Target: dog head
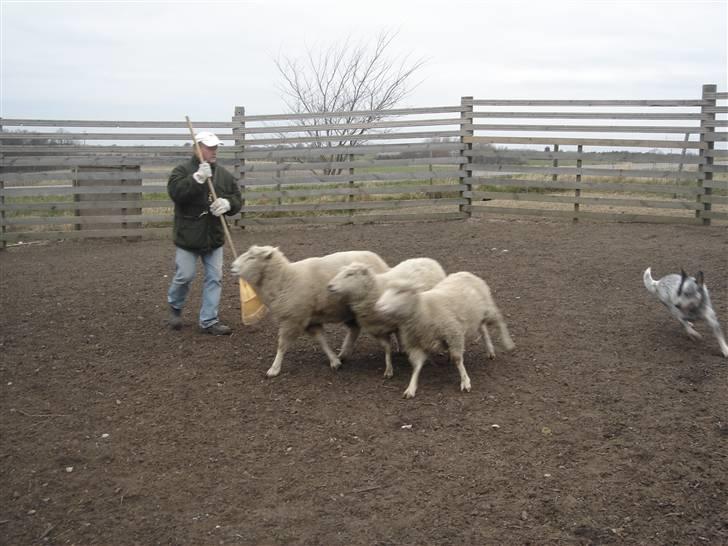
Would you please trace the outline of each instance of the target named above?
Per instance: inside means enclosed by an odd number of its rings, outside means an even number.
[[[683,270],[681,270],[681,277],[676,296],[675,305],[684,315],[695,315],[703,305],[705,298],[704,276],[702,271],[698,272],[696,277],[691,277]]]

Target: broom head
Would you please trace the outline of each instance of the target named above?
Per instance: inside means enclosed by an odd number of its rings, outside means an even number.
[[[262,319],[266,314],[267,308],[260,300],[256,293],[250,285],[241,278],[239,280],[240,287],[241,315],[242,321],[244,325],[251,325],[256,323]]]

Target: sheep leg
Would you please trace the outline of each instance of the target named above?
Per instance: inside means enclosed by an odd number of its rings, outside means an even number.
[[[341,359],[349,358],[353,352],[354,345],[359,336],[361,329],[356,322],[353,321],[345,324],[347,328],[347,332],[338,356]]]
[[[495,323],[499,326],[501,340],[506,351],[510,351],[514,349],[515,345],[511,338],[506,324],[498,308],[494,304],[490,311],[486,315],[486,321],[491,324]]]
[[[461,391],[466,392],[471,392],[471,382],[464,365],[464,361],[462,352],[459,353],[451,353],[451,359],[456,366],[460,375],[461,380],[460,385]]]
[[[390,341],[389,336],[378,338],[378,340],[385,352],[385,368],[384,377],[389,378],[393,377],[393,370],[391,354],[392,354],[392,347]]]
[[[403,395],[404,398],[410,399],[415,396],[418,384],[418,378],[426,359],[426,353],[420,349],[411,349],[408,353],[409,359],[413,367],[413,372],[408,386]]]
[[[391,345],[394,351],[400,353],[398,352],[402,352],[403,348],[398,332],[394,331],[391,335]]]
[[[321,328],[317,328],[311,331],[314,338],[317,340],[329,359],[330,363],[330,367],[333,369],[337,369],[342,365],[341,361],[334,351],[331,349]]]
[[[279,329],[277,352],[273,363],[266,373],[267,377],[275,377],[280,373],[283,359],[285,354],[291,343],[291,342],[295,337],[290,330],[284,329]]]
[[[485,322],[481,323],[481,331],[483,335],[485,342],[487,351],[487,355],[489,359],[495,359],[495,352],[494,347]]]
[[[501,340],[503,344],[506,351],[510,351],[514,349],[515,345],[510,335],[505,322],[501,319],[498,323],[500,328]]]

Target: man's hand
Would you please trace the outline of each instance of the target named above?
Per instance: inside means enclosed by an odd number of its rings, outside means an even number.
[[[193,178],[200,184],[204,184],[212,175],[212,171],[209,162],[201,162],[197,171],[193,174]]]
[[[231,209],[230,203],[228,199],[222,198],[218,198],[210,204],[210,211],[213,215],[218,217],[227,212]]]

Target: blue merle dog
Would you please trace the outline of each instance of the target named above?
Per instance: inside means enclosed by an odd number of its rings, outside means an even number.
[[[719,344],[722,355],[728,359],[728,347],[715,312],[712,307],[708,289],[704,282],[703,271],[699,272],[695,277],[688,276],[683,269],[680,274],[670,274],[663,277],[658,280],[654,280],[651,275],[651,268],[647,267],[643,274],[643,279],[645,286],[650,293],[655,295],[668,309],[671,313],[684,327],[688,336],[695,341],[702,337],[693,327],[692,321],[706,320]]]

